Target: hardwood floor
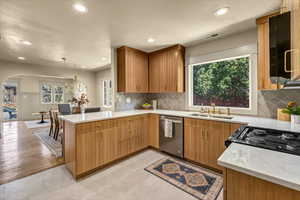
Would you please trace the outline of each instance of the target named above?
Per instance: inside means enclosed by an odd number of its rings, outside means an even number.
[[[35,135],[33,135],[31,130],[27,128],[24,122],[7,122],[3,123],[3,132],[0,138],[0,184],[3,184],[47,169],[63,164],[63,159],[58,159],[54,156],[51,153],[41,142]]]

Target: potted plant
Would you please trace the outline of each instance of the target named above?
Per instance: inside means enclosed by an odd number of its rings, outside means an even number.
[[[77,104],[78,106],[77,108],[82,112],[80,113],[84,113],[85,111],[85,105],[89,103],[89,101],[86,94],[82,93],[81,96],[76,98],[77,97],[73,97],[72,99],[72,103]]]
[[[296,102],[289,102],[286,108],[282,110],[283,113],[290,114],[291,116],[291,123],[294,124],[300,124],[300,106],[297,105]]]

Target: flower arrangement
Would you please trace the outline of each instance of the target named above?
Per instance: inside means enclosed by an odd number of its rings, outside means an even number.
[[[73,103],[78,105],[78,107],[82,107],[81,106],[86,104],[90,102],[89,101],[86,94],[82,93],[81,96],[76,98],[77,97],[73,97],[71,101]]]
[[[297,106],[296,102],[292,102],[294,101],[290,102],[289,102],[286,108],[282,110],[282,112],[287,114],[294,115],[300,115],[300,106]]]

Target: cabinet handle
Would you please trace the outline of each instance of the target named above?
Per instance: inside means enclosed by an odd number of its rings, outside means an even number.
[[[287,56],[288,54],[293,52],[295,50],[293,49],[289,50],[286,50],[284,53],[284,71],[288,73],[293,71],[292,70],[288,70],[287,67]]]

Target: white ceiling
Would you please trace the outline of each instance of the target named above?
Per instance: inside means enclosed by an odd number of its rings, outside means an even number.
[[[27,58],[25,62],[50,66],[83,67],[89,69],[100,68],[110,63],[110,47],[118,47],[122,45],[126,45],[148,51],[174,44],[179,43],[189,46],[206,41],[209,34],[218,33],[222,36],[247,30],[255,27],[255,18],[263,15],[280,7],[280,0],[253,0],[249,1],[243,0],[80,0],[0,0],[0,34],[2,38],[0,42],[0,59],[21,62],[16,59],[20,55]],[[73,10],[72,5],[77,2],[85,4],[88,9],[88,13],[82,14]],[[216,17],[213,12],[217,9],[226,6],[230,6],[230,12],[223,16]],[[26,46],[15,42],[16,38],[32,41],[33,46]],[[148,37],[153,37],[156,41],[150,45],[147,41]],[[65,56],[68,61],[64,64],[59,60]],[[108,58],[103,62],[102,57]]]

